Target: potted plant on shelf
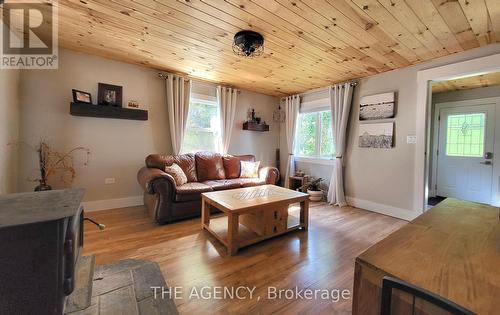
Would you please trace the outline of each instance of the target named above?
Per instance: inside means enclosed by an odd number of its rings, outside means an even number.
[[[320,183],[324,180],[321,178],[316,178],[318,179],[311,178],[311,180],[298,189],[301,191],[306,191],[310,196],[310,200],[313,201],[321,201],[323,197],[323,190],[321,190],[320,185]]]

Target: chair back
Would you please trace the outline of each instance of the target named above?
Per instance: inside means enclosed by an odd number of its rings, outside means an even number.
[[[389,315],[393,314],[402,315],[418,315],[472,315],[474,313],[438,295],[395,278],[386,276],[383,279],[382,292],[382,296],[380,312],[381,315]]]

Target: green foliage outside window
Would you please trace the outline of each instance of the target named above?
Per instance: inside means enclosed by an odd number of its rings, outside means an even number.
[[[202,151],[217,151],[217,148],[220,128],[219,123],[218,109],[217,104],[196,102],[191,102],[189,108],[187,124],[182,149],[182,153],[188,153]]]
[[[296,155],[304,157],[329,158],[333,158],[335,152],[333,143],[332,122],[331,111],[326,111],[314,112],[306,113],[300,113],[298,121],[296,139]]]

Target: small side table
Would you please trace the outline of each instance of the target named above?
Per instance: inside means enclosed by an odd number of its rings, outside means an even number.
[[[294,190],[296,190],[304,185],[308,182],[309,176],[307,175],[303,175],[305,176],[290,176],[289,179],[289,183],[288,188]]]

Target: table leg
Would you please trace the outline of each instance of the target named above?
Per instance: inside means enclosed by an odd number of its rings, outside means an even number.
[[[238,249],[238,241],[239,219],[239,215],[237,214],[229,214],[228,217],[228,232],[227,236],[228,248],[228,254],[232,256],[236,254]]]
[[[204,200],[206,199],[202,197],[201,210],[202,219],[201,222],[202,229],[203,229],[205,225],[209,225],[210,219],[210,205]]]
[[[300,224],[302,225],[302,229],[305,230],[309,229],[308,228],[309,214],[309,200],[307,199],[300,203]]]

